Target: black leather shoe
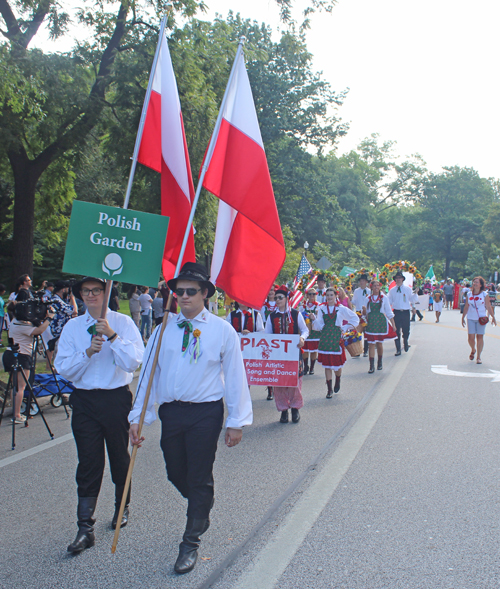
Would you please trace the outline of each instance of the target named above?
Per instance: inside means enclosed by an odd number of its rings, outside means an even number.
[[[382,370],[383,368],[383,362],[382,358],[379,357],[378,359],[377,366],[377,370]]]
[[[89,548],[95,545],[94,526],[95,521],[92,517],[94,513],[97,501],[97,497],[80,497],[78,501],[77,513],[78,521],[78,532],[74,541],[67,547],[67,551],[73,554],[77,554],[88,548]]]
[[[334,393],[338,393],[340,390],[340,385],[341,377],[336,377],[335,384],[333,390]]]
[[[311,364],[310,366],[309,373],[310,375],[314,375],[314,368],[316,360],[311,360]]]
[[[395,356],[399,356],[401,355],[401,351],[399,348],[395,354]]]
[[[369,361],[370,365],[368,373],[371,374],[375,372],[374,359],[375,358],[370,358]]]
[[[268,392],[267,399],[268,400],[273,400],[274,398],[273,392],[273,388],[271,387],[267,387]]]
[[[126,505],[122,516],[120,528],[122,528],[126,526],[128,522],[129,514],[129,507],[130,506]],[[112,521],[111,525],[112,529],[116,529],[117,525],[118,518],[120,506],[119,505],[115,507],[115,512]]]
[[[303,369],[303,374],[304,376],[308,374],[309,372],[309,365],[308,360],[304,360],[303,363],[304,368]]]
[[[404,342],[404,351],[407,352],[408,352],[410,347],[412,347],[407,343],[409,342]]]
[[[209,528],[209,519],[200,519],[188,518],[185,532],[183,536],[183,540],[179,546],[179,554],[174,567],[174,571],[178,574],[184,574],[190,572],[194,567],[197,561],[199,545],[200,545],[200,536]]]
[[[326,381],[327,387],[327,393],[326,397],[327,399],[331,399],[333,397],[332,380],[328,380]]]
[[[294,408],[291,409],[292,422],[294,423],[298,423],[300,419],[300,417],[299,410]]]
[[[288,423],[289,419],[288,412],[288,410],[286,410],[281,412],[280,423]]]

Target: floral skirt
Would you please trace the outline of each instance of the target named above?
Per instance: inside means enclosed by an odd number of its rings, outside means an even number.
[[[303,352],[314,352],[318,350],[318,348],[320,337],[320,332],[312,329],[308,337],[305,341],[304,346],[302,349]]]
[[[387,340],[392,340],[397,339],[397,333],[392,327],[390,323],[387,323],[387,329],[386,333],[371,333],[365,330],[365,341],[368,341],[368,343],[374,343],[383,342]]]
[[[343,367],[346,362],[346,357],[345,348],[342,342],[341,345],[341,352],[335,352],[322,350],[318,350],[318,357],[317,362],[326,368],[332,368],[337,369]]]

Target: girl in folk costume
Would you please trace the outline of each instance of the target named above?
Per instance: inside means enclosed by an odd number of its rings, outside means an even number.
[[[269,292],[265,303],[261,310],[261,315],[264,325],[272,312],[276,310],[276,304],[275,295],[278,285],[274,283]],[[273,400],[273,387],[268,386],[267,389],[268,393],[267,400]]]
[[[471,348],[471,352],[469,359],[473,362],[476,350],[476,339],[477,341],[477,364],[482,364],[481,355],[483,349],[485,328],[488,321],[487,313],[491,318],[491,322],[495,325],[497,324],[495,319],[494,312],[484,280],[481,276],[473,278],[472,289],[466,293],[466,301],[462,316],[462,326],[465,327],[465,317],[467,317],[468,333],[468,342]]]
[[[235,302],[235,309],[225,318],[234,328],[237,332],[246,335],[251,332],[257,332],[264,331],[264,326],[261,315],[258,311],[249,308],[241,303]]]
[[[339,393],[342,368],[346,361],[345,347],[342,338],[343,325],[355,327],[359,324],[359,318],[352,310],[345,306],[341,305],[333,288],[329,287],[326,291],[326,302],[320,306],[317,314],[317,318],[312,327],[320,332],[320,337],[318,349],[318,363],[322,364],[325,369],[327,392],[326,398],[331,399],[334,393]],[[336,378],[334,387],[332,389],[332,371],[334,371]]]
[[[374,280],[370,283],[371,294],[368,298],[367,306],[363,308],[363,314],[367,319],[367,323],[365,332],[365,336],[369,344],[369,360],[370,364],[369,373],[374,373],[375,347],[377,348],[378,362],[377,369],[382,371],[383,345],[383,341],[397,339],[396,327],[394,320],[394,314],[391,308],[388,297],[381,292],[381,282]]]
[[[307,299],[305,303],[298,308],[304,317],[307,326],[310,330],[302,351],[304,360],[304,375],[310,374],[313,375],[315,363],[317,359],[317,353],[320,335],[320,333],[312,328],[312,324],[316,319],[317,315],[316,314],[320,305],[316,300],[317,292],[315,288],[310,288],[306,294]]]
[[[305,321],[301,313],[296,310],[289,307],[287,298],[288,290],[286,286],[280,286],[276,291],[276,310],[271,313],[267,320],[265,328],[265,333],[286,334],[296,334],[301,336],[298,346],[301,349],[304,345],[305,339],[309,334]],[[289,422],[288,409],[291,408],[292,420],[295,424],[300,420],[299,410],[303,405],[303,399],[301,394],[302,380],[302,371],[300,367],[302,356],[301,350],[299,348],[298,353],[300,361],[299,364],[299,379],[297,387],[273,387],[277,410],[281,412],[280,422],[285,423]]]
[[[269,291],[268,296],[261,310],[261,314],[263,322],[265,323],[270,314],[276,309],[276,303],[275,296],[278,285],[274,284]]]

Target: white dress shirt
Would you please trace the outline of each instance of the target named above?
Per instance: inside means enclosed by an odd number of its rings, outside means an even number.
[[[323,290],[318,289],[316,300],[319,304],[322,304],[326,302],[326,292],[327,288],[321,289]]]
[[[141,364],[144,352],[144,346],[139,332],[135,324],[129,316],[108,309],[106,318],[111,328],[118,335],[111,344],[105,336],[101,351],[89,357],[85,350],[90,347],[92,336],[87,330],[98,322],[87,311],[84,315],[71,319],[64,327],[59,339],[58,350],[54,364],[58,373],[71,382],[78,389],[90,390],[95,389],[114,389],[131,383],[133,379],[133,373]]]
[[[164,332],[150,396],[145,415],[145,423],[150,424],[157,418],[153,405],[179,401],[198,403],[217,401],[225,397],[228,413],[226,427],[239,428],[252,423],[253,418],[252,405],[238,335],[231,325],[205,309],[190,321],[194,330],[199,330],[200,354],[196,362],[190,355],[190,346],[193,341],[193,333],[190,334],[189,343],[186,354],[182,352],[184,329],[177,325],[186,320],[182,314],[170,314]],[[149,340],[145,356],[146,360],[142,367],[136,399],[129,417],[130,423],[138,423],[142,409],[161,326],[158,326]]]
[[[362,311],[362,307],[366,307],[368,300],[368,298],[371,294],[371,290],[367,287],[363,289],[359,287],[354,290],[352,299],[352,303],[354,306],[356,311]]]
[[[335,322],[336,326],[340,327],[344,332],[356,327],[359,323],[359,318],[357,314],[349,308],[342,305],[336,306],[330,306],[326,303],[320,306],[317,317],[313,324],[313,329],[318,331],[322,330],[325,324],[324,320],[324,316],[334,312],[335,308],[337,308],[337,314]],[[345,320],[348,324],[343,324]]]
[[[255,319],[256,326],[254,331],[259,332],[264,331],[264,325],[261,314],[256,310],[248,310],[252,312]],[[225,320],[231,324],[231,313],[229,313]],[[243,315],[242,309],[237,309],[235,313],[239,313]],[[244,325],[244,316],[241,320],[242,330]]]
[[[394,313],[392,309],[389,301],[389,297],[384,295],[381,295],[382,301],[380,312],[385,315],[388,320],[389,320],[394,317]],[[367,316],[370,311],[370,307],[368,305],[367,308]]]
[[[298,327],[298,331],[299,335],[306,339],[309,335],[309,331],[305,322],[305,320],[301,313],[298,313],[298,321],[297,319]],[[271,320],[271,316],[269,316],[266,322],[265,329],[265,333],[273,333],[273,328]],[[288,313],[288,308],[284,311],[279,311],[276,307],[275,312],[278,313]]]
[[[401,287],[395,286],[389,291],[389,301],[394,311],[395,310],[409,310],[411,306],[411,302],[413,301],[413,292],[411,288],[403,284]],[[400,289],[400,292],[397,290]]]

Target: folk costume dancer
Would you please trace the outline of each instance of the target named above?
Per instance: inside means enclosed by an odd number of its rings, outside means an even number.
[[[359,287],[355,289],[353,295],[352,299],[352,303],[358,316],[361,316],[363,308],[367,306],[369,295],[370,297],[371,292],[368,286],[368,278],[367,274],[361,274],[358,281]],[[363,357],[368,357],[368,340],[364,334],[363,353]]]
[[[376,346],[378,356],[377,369],[382,371],[383,365],[383,342],[392,339],[396,340],[397,336],[396,329],[396,325],[394,319],[395,315],[390,305],[389,298],[382,293],[380,282],[375,280],[371,282],[371,293],[366,307],[363,312],[367,319],[366,332],[365,330],[366,337],[369,343],[369,359],[370,367],[368,373],[374,373],[375,369],[374,363],[375,359],[375,348]]]
[[[318,275],[317,281],[317,285],[318,287],[316,300],[318,304],[322,304],[326,302],[326,280],[324,275]]]
[[[250,309],[249,307],[238,302],[235,302],[235,309],[227,315],[226,319],[233,327],[237,332],[246,335],[252,332],[260,332],[264,331],[264,326],[261,315],[258,311]]]
[[[261,310],[261,315],[264,325],[265,325],[269,316],[272,312],[276,310],[276,306],[275,293],[278,286],[277,284],[274,284],[269,291],[268,296],[265,303]],[[273,387],[269,386],[267,388],[267,400],[274,400]]]
[[[162,429],[160,443],[164,456],[168,478],[188,501],[186,527],[173,570],[179,574],[190,572],[196,564],[201,535],[206,532],[210,524],[209,516],[214,500],[214,486],[213,469],[219,436],[224,422],[224,398],[228,409],[226,422],[225,445],[235,447],[242,440],[242,428],[252,423],[252,407],[238,335],[228,322],[212,314],[205,308],[204,301],[216,292],[203,265],[187,261],[183,266],[178,277],[168,281],[168,286],[176,293],[181,312],[177,315],[169,315],[161,343],[157,366],[145,415],[145,423],[150,424],[156,419],[154,404],[158,403]],[[145,362],[141,372],[136,400],[129,416],[131,444],[140,446],[145,437],[138,437],[138,426],[151,369],[151,362]],[[152,358],[158,344],[160,329],[156,329],[148,343],[145,358]]]
[[[343,326],[347,324],[355,328],[359,323],[359,318],[355,312],[341,304],[338,300],[335,290],[330,287],[326,291],[326,300],[325,304],[321,305],[318,311],[318,316],[312,327],[320,332],[320,337],[318,349],[318,363],[324,367],[327,387],[327,393],[326,398],[331,399],[334,393],[340,392],[340,385],[342,368],[346,362],[346,356],[345,349],[342,337]],[[332,389],[332,371],[336,373],[335,386]]]
[[[389,292],[389,301],[394,312],[394,317],[397,334],[397,339],[395,340],[396,352],[395,356],[401,356],[401,333],[402,331],[404,348],[407,353],[410,347],[408,340],[410,333],[410,315],[411,303],[415,299],[411,288],[403,284],[405,277],[400,270],[392,277],[396,284]]]
[[[444,294],[442,290],[438,287],[432,292],[433,307],[435,312],[436,318],[436,323],[440,323],[440,316],[442,312],[444,299]]]
[[[72,409],[72,429],[78,451],[78,465],[76,475],[78,495],[78,534],[67,550],[74,554],[94,545],[94,515],[105,466],[105,445],[107,450],[112,479],[115,486],[115,512],[111,523],[113,530],[118,524],[117,519],[130,460],[128,449],[129,422],[127,418],[132,405],[132,394],[129,388],[134,372],[141,364],[144,352],[143,342],[137,326],[130,317],[107,309],[106,318],[100,318],[105,296],[105,281],[87,277],[73,286],[73,294],[85,303],[87,310],[84,315],[72,319],[64,326],[59,339],[55,367],[59,374],[72,382],[76,389],[71,393],[70,402]],[[130,490],[120,527],[127,525],[129,515],[128,506],[130,499]]]
[[[304,342],[309,333],[302,314],[288,306],[288,290],[286,286],[280,286],[276,291],[277,309],[269,315],[265,327],[265,333],[286,334],[297,334],[301,336],[298,346],[300,348],[304,347]],[[280,423],[288,423],[289,419],[288,409],[291,408],[291,415],[293,423],[297,423],[300,419],[299,409],[304,405],[301,393],[302,383],[302,370],[300,366],[302,362],[302,353],[299,348],[299,378],[297,387],[274,387],[274,393],[277,410],[281,412]]]
[[[306,294],[307,299],[305,303],[299,307],[299,312],[301,312],[305,320],[307,326],[310,331],[303,348],[304,375],[314,375],[314,368],[317,358],[317,353],[320,335],[320,333],[312,328],[312,324],[315,320],[317,311],[320,305],[316,300],[317,292],[315,288],[310,288]]]

